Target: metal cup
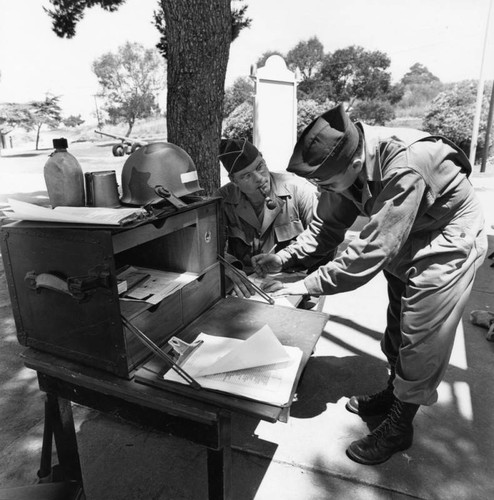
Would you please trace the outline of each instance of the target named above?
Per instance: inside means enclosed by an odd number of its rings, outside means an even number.
[[[94,207],[119,207],[120,205],[117,182],[116,179],[116,173],[113,169],[108,171],[85,172],[87,206]]]

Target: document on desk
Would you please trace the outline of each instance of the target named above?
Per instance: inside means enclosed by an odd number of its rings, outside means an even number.
[[[216,390],[275,405],[282,406],[288,404],[303,353],[299,348],[288,346],[283,346],[276,337],[269,326],[265,325],[248,339],[244,340],[216,336],[200,333],[196,339],[204,341],[180,366],[204,388]],[[164,376],[164,380],[186,383],[175,371],[169,370]]]
[[[147,212],[143,209],[138,207],[130,208],[82,207],[74,207],[60,206],[52,209],[13,199],[7,199],[10,206],[5,212],[11,219],[49,222],[60,222],[64,223],[110,225],[120,226],[140,220],[145,220],[148,216]]]
[[[252,282],[264,291],[269,295],[272,290],[277,290],[276,283],[283,284],[290,283],[301,280],[302,280],[308,276],[305,272],[295,272],[291,273],[283,272],[269,274],[263,278],[258,277],[255,275],[250,275],[249,278]],[[296,307],[301,300],[302,296],[279,296],[277,297],[273,297],[275,304],[290,307]],[[251,300],[264,301],[264,300],[259,294],[255,294],[248,298]]]

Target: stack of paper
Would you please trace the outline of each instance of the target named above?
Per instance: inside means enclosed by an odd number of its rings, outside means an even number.
[[[60,206],[53,209],[46,208],[41,206],[12,199],[7,199],[11,210],[3,210],[9,218],[20,220],[51,222],[76,223],[88,224],[111,225],[123,225],[140,220],[144,220],[148,217],[148,213],[142,208],[117,208],[95,207],[76,207]]]
[[[214,336],[202,333],[195,339],[203,342],[180,366],[203,387],[233,394],[279,406],[286,405],[289,401],[302,356],[302,351],[295,347],[283,346],[276,337],[267,324],[245,341],[236,339]],[[170,370],[164,375],[164,379],[186,384],[185,380],[174,371]]]
[[[153,305],[158,303],[187,284],[197,279],[198,275],[194,273],[179,273],[131,266],[123,272],[118,275],[118,279],[125,279],[134,283],[133,285],[128,284],[128,291],[123,294],[123,298],[145,301]],[[141,281],[135,281],[139,276]]]

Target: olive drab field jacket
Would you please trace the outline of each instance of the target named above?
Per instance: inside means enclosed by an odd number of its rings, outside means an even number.
[[[247,272],[251,271],[251,264],[250,260],[253,255],[271,250],[274,245],[279,249],[287,245],[306,229],[312,220],[317,203],[317,191],[310,183],[292,174],[282,173],[271,173],[271,197],[276,204],[276,209],[270,210],[265,206],[261,223],[248,199],[235,184],[231,182],[220,188],[217,194],[222,198],[222,207],[226,246],[227,258],[239,261]]]
[[[319,268],[303,280],[310,294],[331,294],[352,290],[364,284],[384,268],[404,281],[411,262],[411,246],[416,241],[423,241],[424,235],[430,239],[446,227],[454,227],[451,233],[451,245],[470,245],[484,223],[481,209],[474,225],[466,230],[460,229],[462,213],[477,209],[473,187],[467,178],[472,168],[464,153],[447,139],[429,135],[417,130],[368,126],[358,123],[365,136],[365,181],[362,189],[351,188],[343,193],[325,192],[321,194],[317,213],[310,227],[289,247],[278,252],[286,268],[297,262],[309,267],[323,255],[333,251],[343,241],[347,230],[360,214],[368,217],[368,221],[360,233],[336,259]]]

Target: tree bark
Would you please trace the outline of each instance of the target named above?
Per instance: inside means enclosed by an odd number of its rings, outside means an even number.
[[[223,112],[224,87],[231,40],[231,21],[230,0],[161,0],[165,19],[168,44],[168,76],[167,119],[168,141],[182,147],[192,158],[196,166],[201,186],[209,196],[220,184],[220,176],[218,154]]]

